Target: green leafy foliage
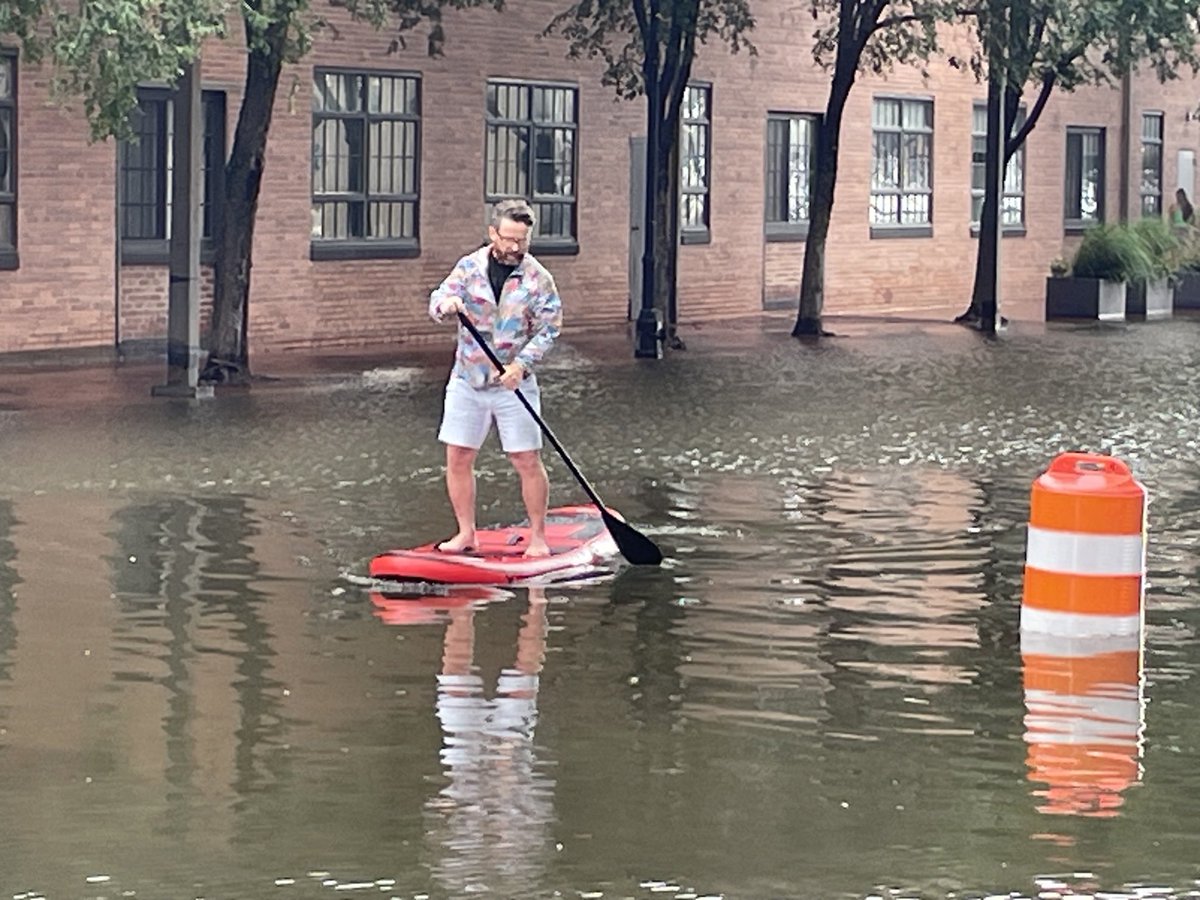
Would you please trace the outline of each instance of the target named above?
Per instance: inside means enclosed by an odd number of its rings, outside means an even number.
[[[1101,224],[1089,230],[1077,250],[1072,265],[1072,275],[1082,278],[1095,278],[1113,281],[1133,281],[1156,277],[1157,265],[1152,249],[1134,227],[1121,224]]]
[[[1150,278],[1167,278],[1179,267],[1183,246],[1180,236],[1162,217],[1145,217],[1132,224],[1130,228],[1144,247],[1150,263]]]
[[[1118,281],[1156,280],[1169,277],[1189,267],[1194,250],[1187,238],[1159,217],[1147,217],[1128,224],[1104,224],[1088,230],[1076,253],[1072,268],[1072,275]]]
[[[956,5],[948,0],[906,0],[902,2],[881,0],[810,0],[810,12],[818,24],[813,36],[813,58],[822,68],[833,68],[839,59],[853,61],[856,70],[881,75],[896,66],[927,60],[938,48],[938,24],[953,19],[958,12]]]
[[[53,65],[53,89],[58,97],[81,97],[93,140],[129,135],[129,114],[136,105],[137,84],[147,82],[174,83],[207,37],[224,35],[228,0],[81,0],[77,3],[59,3],[54,0],[21,0],[17,3],[0,3],[0,32],[18,36],[27,56],[35,62],[47,57]]]
[[[995,65],[1003,65],[1008,92],[1018,96],[1026,86],[1041,85],[1048,91],[1055,88],[1070,91],[1084,85],[1114,84],[1118,78],[1138,67],[1151,71],[1162,81],[1178,77],[1181,68],[1200,68],[1200,7],[1190,0],[1022,0],[1016,4],[1000,0],[980,0],[968,11],[978,27],[979,49],[969,60],[952,60],[953,64],[967,64],[982,80],[990,58]],[[1025,136],[1034,127],[1037,116],[1032,115],[1023,130]]]
[[[642,0],[580,0],[553,18],[544,31],[545,35],[559,34],[568,41],[568,57],[574,59],[601,59],[605,65],[602,82],[613,87],[621,99],[632,99],[645,92],[644,66],[652,16],[657,43],[666,51],[684,39],[701,44],[714,40],[722,42],[734,53],[744,50],[751,54],[757,52],[747,37],[755,24],[748,0],[665,0],[661,3],[646,3]]]
[[[28,59],[35,62],[41,59],[45,50],[44,36],[39,33],[38,28],[45,14],[45,0],[9,0],[0,3],[0,35],[10,35],[18,39]]]
[[[287,63],[296,63],[311,50],[314,30],[320,22],[311,15],[309,0],[242,0],[240,5],[248,51],[273,59],[277,54],[281,61]]]
[[[446,37],[443,21],[443,11],[449,9],[461,11],[489,7],[498,12],[504,9],[504,0],[338,0],[338,4],[346,7],[356,17],[369,22],[377,28],[383,28],[391,24],[397,32],[390,48],[392,53],[406,45],[406,34],[421,27],[426,27],[427,52],[430,57],[443,56]]]
[[[80,98],[89,123],[91,140],[131,137],[130,114],[136,108],[138,84],[173,85],[206,39],[224,37],[230,17],[239,13],[244,23],[247,51],[291,63],[303,58],[311,49],[314,33],[323,23],[312,13],[309,0],[43,0],[10,0],[0,3],[0,33],[17,38],[29,62],[47,61],[53,70],[52,86],[59,101]],[[332,0],[379,27],[394,23],[401,42],[405,33],[426,24],[429,54],[440,55],[445,38],[442,22],[442,9],[503,8],[503,0]]]

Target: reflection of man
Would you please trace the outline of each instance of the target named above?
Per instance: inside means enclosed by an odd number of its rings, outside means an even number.
[[[527,896],[537,891],[543,868],[541,857],[549,848],[549,827],[554,820],[553,781],[539,767],[533,745],[540,671],[544,660],[547,628],[544,589],[529,588],[529,606],[518,634],[515,665],[500,670],[493,699],[485,697],[484,682],[474,662],[476,608],[464,607],[451,610],[444,640],[442,672],[438,675],[437,712],[445,739],[440,755],[448,784],[425,804],[429,815],[436,818],[427,831],[440,845],[432,868],[434,876],[452,896],[480,892],[503,897]]]

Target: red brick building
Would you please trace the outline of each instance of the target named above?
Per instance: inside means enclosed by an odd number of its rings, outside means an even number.
[[[303,63],[285,69],[272,125],[256,235],[249,332],[252,351],[417,340],[443,334],[424,314],[429,291],[459,256],[482,239],[485,205],[492,196],[533,193],[541,215],[536,249],[559,279],[569,329],[625,323],[640,257],[636,147],[644,122],[642,102],[620,102],[599,81],[597,66],[566,59],[562,40],[537,36],[562,4],[556,0],[522,0],[502,16],[484,10],[448,17],[446,57],[428,60],[420,38],[389,54],[390,35],[336,16]],[[123,345],[164,339],[166,324],[170,94],[147,87],[138,121],[141,142],[89,144],[83,114],[51,102],[48,71],[21,63],[11,42],[0,36],[0,352]],[[780,0],[756,3],[755,57],[705,46],[694,68],[685,127],[679,315],[683,324],[796,304],[803,256],[811,122],[824,108],[829,79],[810,60],[812,21],[802,5]],[[975,261],[979,131],[985,89],[968,74],[935,61],[926,80],[913,68],[857,82],[847,112],[828,257],[827,314],[923,312],[951,317],[968,301]],[[1011,316],[1039,316],[1049,261],[1063,254],[1082,224],[1167,208],[1179,184],[1193,197],[1200,88],[1190,75],[1163,86],[1149,76],[1132,78],[1127,103],[1118,87],[1055,95],[1008,178],[1003,259],[1004,311]],[[239,25],[229,40],[207,47],[203,60],[207,160],[232,139],[244,71]],[[971,37],[965,29],[947,33],[950,47],[962,53]],[[220,210],[206,203],[206,231],[219,226]],[[206,165],[206,198],[211,198],[219,166]]]

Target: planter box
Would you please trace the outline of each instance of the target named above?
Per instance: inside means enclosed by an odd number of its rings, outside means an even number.
[[[1170,318],[1173,311],[1173,295],[1174,289],[1169,279],[1163,278],[1149,281],[1140,280],[1129,283],[1126,298],[1126,314],[1151,321]]]
[[[1177,275],[1177,282],[1175,286],[1173,304],[1175,309],[1200,309],[1200,273],[1188,272]]]
[[[1046,319],[1088,319],[1104,321],[1124,321],[1126,309],[1126,283],[1089,278],[1065,277],[1049,277],[1046,281]]]

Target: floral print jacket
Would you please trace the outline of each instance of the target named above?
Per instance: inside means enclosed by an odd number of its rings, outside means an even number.
[[[518,362],[528,374],[550,348],[560,332],[562,321],[561,302],[553,277],[532,255],[527,254],[505,282],[501,296],[497,302],[488,277],[488,259],[489,247],[485,246],[461,259],[443,282],[430,296],[429,313],[435,321],[442,321],[445,315],[442,301],[454,295],[463,300],[466,314],[503,363]],[[463,379],[476,388],[489,387],[499,373],[469,332],[460,324],[453,376]]]

